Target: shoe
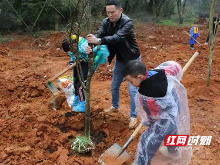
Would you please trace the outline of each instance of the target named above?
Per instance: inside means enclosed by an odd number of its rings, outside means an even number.
[[[130,120],[129,125],[129,129],[134,129],[137,125],[137,118],[135,118],[131,117]]]
[[[204,45],[208,45],[208,42],[207,42],[205,43],[204,44]]]
[[[163,155],[167,157],[169,157],[173,159],[179,159],[181,157],[181,153],[178,149],[177,152],[173,153],[169,153],[167,147],[165,146],[163,146],[159,148],[159,150],[161,153]]]
[[[80,103],[80,99],[79,96],[75,96],[72,104],[72,107],[76,106]]]
[[[196,48],[190,47],[191,50],[194,50]]]
[[[105,114],[106,113],[119,112],[119,109],[118,108],[114,108],[112,105],[110,108],[104,110]]]
[[[78,102],[80,103],[76,106],[73,106],[73,111],[80,112],[84,113],[86,110],[86,101],[81,101],[83,102]]]

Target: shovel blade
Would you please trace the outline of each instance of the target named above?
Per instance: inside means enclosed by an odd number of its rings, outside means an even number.
[[[118,157],[117,157],[122,148],[118,143],[116,143],[113,145],[103,153],[99,159],[99,161],[98,162],[103,165],[121,165],[125,162],[131,158],[130,154],[125,151]]]
[[[50,89],[50,90],[54,95],[58,95],[59,94],[59,90],[57,88],[53,83],[48,80],[47,84],[49,89]]]

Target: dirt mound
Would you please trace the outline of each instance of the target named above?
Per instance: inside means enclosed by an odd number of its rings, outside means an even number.
[[[199,18],[198,24],[202,24],[203,25],[204,24],[205,25],[209,23],[207,21],[206,18]]]

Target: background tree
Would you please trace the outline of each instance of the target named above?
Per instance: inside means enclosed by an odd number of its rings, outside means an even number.
[[[183,24],[183,15],[185,11],[186,4],[186,0],[176,0],[177,4],[178,13],[179,17],[179,24]]]
[[[210,10],[210,19],[209,26],[210,42],[210,54],[208,68],[207,83],[206,85],[209,86],[210,82],[211,73],[212,67],[212,61],[214,53],[214,49],[217,36],[218,29],[215,35],[213,33],[213,28],[216,28],[214,27],[213,26],[213,18],[215,10],[215,8],[217,4],[217,0],[213,0]],[[217,19],[218,21],[218,18]]]
[[[15,30],[19,29],[22,31],[30,31],[28,28],[32,29],[33,31],[44,30],[53,30],[64,29],[69,20],[68,19],[71,12],[73,17],[73,18],[77,18],[77,10],[74,10],[74,6],[77,5],[77,0],[15,0],[2,0],[0,3],[1,14],[0,15],[0,30]],[[135,20],[142,21],[157,22],[166,20],[170,20],[174,22],[178,22],[182,24],[184,20],[185,22],[190,23],[194,22],[196,18],[201,17],[209,17],[209,12],[212,0],[147,0],[121,0],[123,8],[125,13]],[[91,6],[89,10],[93,19],[95,10],[100,9],[105,16],[104,4],[106,4],[107,0],[90,0]],[[220,12],[220,8],[218,7],[215,11]],[[10,3],[12,7],[8,4]],[[219,5],[220,1],[217,5]]]

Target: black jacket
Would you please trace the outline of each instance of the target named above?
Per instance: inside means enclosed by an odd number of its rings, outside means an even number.
[[[123,63],[127,63],[128,61],[137,59],[140,55],[140,53],[136,40],[134,33],[133,26],[133,21],[127,16],[123,14],[122,13],[121,17],[117,23],[115,27],[114,27],[112,22],[108,18],[104,19],[101,26],[98,31],[95,35],[97,38],[101,38],[101,44],[103,45],[107,45],[111,56],[107,57],[110,64],[115,55],[117,60]]]

